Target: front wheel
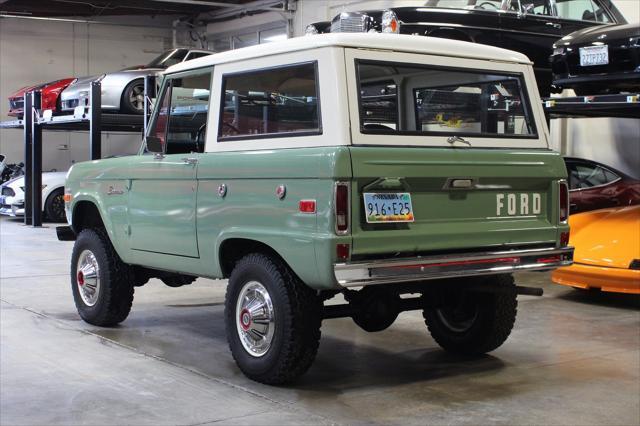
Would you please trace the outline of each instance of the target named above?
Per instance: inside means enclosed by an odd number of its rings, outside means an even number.
[[[315,358],[319,344],[321,319],[321,302],[313,290],[305,285],[277,258],[255,252],[246,256],[238,261],[229,279],[225,303],[225,323],[228,342],[234,359],[243,373],[253,380],[268,384],[280,384],[289,382],[306,372]]]
[[[91,324],[99,326],[113,326],[123,321],[129,314],[134,297],[133,276],[130,267],[123,262],[115,251],[105,231],[101,229],[84,229],[79,233],[72,252],[71,269],[71,285],[77,311],[83,320]]]
[[[121,102],[121,112],[132,114],[143,114],[144,110],[144,80],[134,80],[124,89]]]
[[[64,194],[64,188],[59,188],[51,193],[46,200],[44,209],[47,217],[49,221],[54,222],[64,222],[66,219],[65,211]]]
[[[509,336],[515,322],[517,311],[517,301],[514,281],[512,275],[500,275],[487,278],[485,284],[496,287],[501,292],[491,293],[470,292],[463,289],[456,290],[448,289],[442,294],[443,307],[423,310],[423,317],[430,333],[436,342],[444,349],[450,352],[462,354],[483,354],[491,351],[502,345]]]

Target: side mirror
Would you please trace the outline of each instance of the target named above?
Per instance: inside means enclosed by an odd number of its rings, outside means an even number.
[[[147,151],[154,153],[163,153],[164,148],[163,146],[163,142],[160,138],[153,136],[147,136],[146,139],[146,147]]]

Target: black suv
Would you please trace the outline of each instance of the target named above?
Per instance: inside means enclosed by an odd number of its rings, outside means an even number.
[[[423,7],[403,7],[355,12],[344,12],[334,17],[331,23],[321,22],[308,25],[305,33],[310,34],[326,32],[380,32],[422,35],[455,39],[490,45],[518,51],[528,56],[533,62],[539,88],[542,96],[549,96],[551,89],[552,75],[549,61],[555,41],[568,34],[586,27],[627,22],[610,0],[428,0]]]

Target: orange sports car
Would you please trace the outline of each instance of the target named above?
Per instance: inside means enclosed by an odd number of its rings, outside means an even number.
[[[575,246],[574,265],[557,269],[552,275],[552,280],[556,283],[584,289],[598,288],[604,291],[640,294],[640,205],[610,208],[572,215],[569,220],[571,229],[570,245]]]

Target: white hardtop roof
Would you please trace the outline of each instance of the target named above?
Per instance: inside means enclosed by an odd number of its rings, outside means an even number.
[[[530,64],[532,62],[524,55],[515,51],[474,43],[433,37],[396,34],[368,33],[333,33],[299,37],[222,52],[174,65],[168,68],[164,73],[173,73],[201,67],[239,61],[273,55],[326,47],[342,47],[383,50],[411,53],[427,54],[441,56]]]

